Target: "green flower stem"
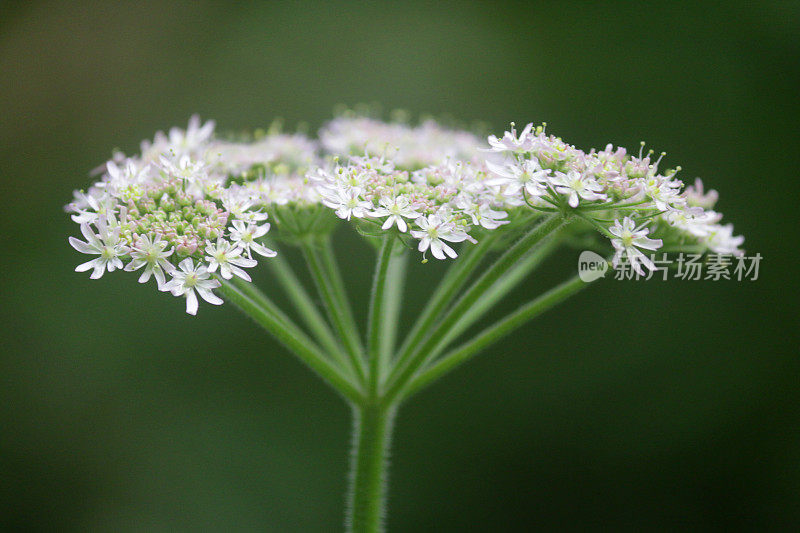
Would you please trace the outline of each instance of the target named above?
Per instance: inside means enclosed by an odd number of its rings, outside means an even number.
[[[556,250],[560,241],[559,237],[555,232],[541,241],[504,275],[499,279],[471,306],[441,340],[437,346],[429,355],[432,360],[445,348],[462,333],[477,321],[524,279],[528,275],[537,269],[540,264]]]
[[[417,375],[402,392],[400,396],[403,400],[407,398],[466,361],[486,347],[496,342],[542,313],[573,295],[589,285],[576,276],[541,295],[487,328],[465,343],[446,354],[433,364]]]
[[[267,296],[252,283],[247,282],[237,277],[235,277],[230,280],[225,280],[219,276],[216,278],[224,285],[229,285],[243,295],[251,300],[263,310],[272,316],[285,327],[290,328],[294,325],[293,321]]]
[[[322,261],[329,279],[332,285],[341,310],[344,314],[344,319],[348,327],[348,332],[351,336],[353,345],[357,348],[359,354],[363,353],[363,348],[360,338],[359,329],[355,320],[337,261],[333,249],[332,239],[329,237],[323,241],[320,249]]]
[[[507,272],[536,244],[566,223],[560,215],[553,215],[544,219],[512,246],[486,270],[458,301],[439,324],[435,327],[427,339],[413,355],[399,360],[388,380],[387,392],[384,396],[384,400],[387,404],[391,404],[411,377],[428,359],[431,352],[454,325],[478,300],[491,286]]]
[[[339,361],[344,364],[346,368],[350,368],[350,364],[346,359],[343,349],[324,318],[302,284],[294,274],[289,266],[279,255],[264,262],[270,267],[284,290],[312,334],[323,349],[336,356]]]
[[[381,350],[382,346],[381,339],[386,333],[386,305],[388,270],[391,262],[392,250],[395,238],[393,234],[384,237],[377,258],[369,306],[367,338],[368,372],[368,383],[367,394],[372,398],[377,398],[380,378],[380,361],[382,357]]]
[[[396,411],[395,407],[386,407],[375,404],[365,404],[354,408],[353,439],[346,525],[348,531],[355,533],[377,533],[383,531],[387,477],[387,458],[389,450],[394,416]]]
[[[396,344],[397,333],[406,275],[409,254],[405,247],[395,245],[388,268],[386,286],[385,302],[383,314],[383,332],[380,338],[379,364],[380,380],[386,376]]]
[[[610,233],[608,229],[602,225],[596,220],[584,214],[579,211],[576,211],[577,216],[584,220],[596,229],[599,233],[612,240],[617,237]]]
[[[240,291],[266,309],[272,309],[278,319],[284,323],[296,330],[300,330],[291,318],[289,317],[277,306],[255,285],[235,277],[233,281]],[[328,349],[328,353],[335,359],[340,368],[352,376],[354,376],[350,363],[342,350],[340,345],[336,343],[333,350]],[[323,321],[323,326],[327,328],[327,325],[317,312],[317,316]]]
[[[474,246],[469,246],[465,251],[462,247],[462,254],[450,267],[412,327],[399,351],[398,361],[402,362],[408,360],[424,339],[430,327],[453,300],[454,295],[462,288],[496,240],[496,233],[489,233]]]
[[[296,355],[325,381],[352,403],[357,404],[363,401],[363,395],[338,368],[330,362],[314,343],[298,328],[270,301],[265,297],[261,300],[257,301],[251,298],[230,282],[225,280],[221,280],[221,286],[217,289],[223,296],[270,333]]]
[[[343,284],[331,250],[330,240],[326,239],[321,243],[305,241],[301,244],[304,255],[318,290],[325,304],[327,313],[345,345],[351,366],[360,383],[365,383],[366,371],[359,334],[343,288]]]

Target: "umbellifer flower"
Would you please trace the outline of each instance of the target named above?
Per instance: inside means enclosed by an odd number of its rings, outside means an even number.
[[[608,231],[617,238],[610,240],[616,251],[613,260],[614,267],[618,265],[622,257],[626,256],[632,267],[640,275],[644,274],[641,265],[643,265],[652,271],[656,268],[652,261],[643,253],[638,249],[656,250],[663,245],[662,239],[651,239],[647,237],[650,231],[646,228],[636,228],[633,220],[629,217],[625,217],[621,224],[618,219],[613,226]]]
[[[576,274],[475,333],[470,328],[562,243],[612,251],[615,268],[626,262],[638,275],[657,267],[647,254],[656,250],[741,255],[743,240],[715,209],[716,191],[705,192],[701,181],[686,190],[677,176],[681,168],[661,170],[663,155],[653,161],[642,145],[637,155],[610,144],[601,151],[584,151],[529,123],[518,133],[513,123],[509,131],[482,141],[478,135],[426,121],[416,125],[401,121],[388,122],[348,113],[323,126],[317,140],[273,128],[244,141],[215,137],[214,124],[192,117],[185,131],[175,127],[142,144],[138,155],[115,154],[99,171],[102,175],[85,191],[76,191],[67,209],[86,240],[68,238],[75,250],[95,257],[75,268],[80,272],[92,270],[91,279],[116,270],[139,271],[140,283],[156,277],[158,290],[185,298],[187,314],[196,315],[200,299],[215,306],[223,303],[222,296],[271,333],[347,400],[355,412],[349,524],[354,532],[381,531],[385,457],[396,408],[408,397],[482,349],[592,282]],[[330,240],[336,226],[351,226],[379,250],[371,286],[366,335],[361,335],[335,258],[342,250]],[[406,339],[395,344],[406,257],[418,253],[456,262],[415,320]],[[250,285],[249,269],[271,261],[275,276],[305,327],[271,301],[273,285],[263,292]],[[321,303],[315,300],[280,255],[290,246],[301,248]],[[594,272],[602,277],[606,266],[601,257]],[[718,256],[717,268],[731,261]]]
[[[97,235],[92,231],[88,223],[82,223],[80,227],[82,234],[87,239],[85,243],[73,237],[68,238],[70,243],[77,251],[86,254],[95,254],[99,257],[81,264],[75,268],[75,272],[93,271],[90,277],[96,279],[101,278],[105,271],[112,272],[117,269],[123,268],[122,257],[128,253],[130,249],[120,238],[120,226],[109,227],[106,217],[101,216],[97,218],[98,231]]]
[[[187,258],[179,263],[178,267],[173,274],[173,278],[161,289],[170,292],[175,296],[184,296],[186,300],[186,313],[196,315],[198,308],[197,293],[203,300],[215,305],[221,305],[224,300],[213,294],[212,290],[220,286],[220,281],[211,278],[208,269],[202,264],[194,265],[192,258]]]
[[[500,136],[489,136],[486,144],[473,133],[445,128],[429,120],[416,126],[403,122],[388,123],[347,113],[321,128],[319,142],[304,136],[275,130],[251,140],[235,141],[215,137],[213,121],[203,123],[193,116],[186,131],[175,128],[142,145],[142,154],[127,156],[118,152],[102,167],[105,171],[88,190],[75,192],[75,200],[66,207],[87,241],[70,238],[71,245],[82,253],[99,256],[78,266],[79,271],[92,270],[92,279],[116,270],[139,271],[141,283],[155,277],[160,289],[183,271],[175,267],[190,258],[194,267],[225,280],[235,277],[250,282],[246,269],[278,255],[263,242],[273,225],[289,242],[332,231],[325,212],[356,226],[366,235],[401,234],[406,245],[440,260],[456,259],[462,250],[496,232],[518,235],[547,214],[559,213],[573,222],[570,232],[598,239],[597,229],[608,237],[617,263],[626,256],[637,271],[653,266],[644,252],[663,242],[673,249],[689,245],[696,249],[740,255],[742,240],[714,209],[717,191],[704,192],[702,181],[685,190],[677,175],[680,168],[662,171],[662,158],[651,160],[652,151],[635,155],[609,144],[603,151],[582,151],[531,123],[518,132],[514,126]],[[609,230],[607,221],[617,220]]]

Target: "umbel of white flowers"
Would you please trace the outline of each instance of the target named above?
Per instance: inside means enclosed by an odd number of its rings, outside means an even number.
[[[625,258],[637,272],[656,268],[643,250],[690,248],[728,254],[741,254],[742,236],[734,236],[732,224],[720,225],[721,214],[713,210],[717,191],[704,192],[700,179],[687,188],[676,176],[680,168],[661,171],[661,159],[640,149],[636,155],[608,144],[603,151],[583,151],[531,124],[518,132],[513,126],[500,137],[489,136],[488,144],[472,133],[445,128],[430,120],[415,126],[398,122],[390,123],[351,114],[335,118],[320,130],[317,141],[304,135],[271,131],[240,143],[214,137],[214,124],[192,117],[186,130],[174,128],[142,143],[140,155],[128,156],[118,153],[100,169],[102,176],[85,191],[76,191],[67,209],[86,240],[70,237],[69,242],[77,251],[94,257],[76,268],[76,272],[90,271],[93,279],[115,270],[138,271],[141,284],[154,277],[159,290],[186,297],[186,312],[196,314],[199,297],[212,304],[223,303],[212,291],[220,285],[217,277],[251,279],[246,270],[277,254],[262,243],[272,219],[286,238],[331,232],[333,215],[355,225],[367,236],[395,232],[407,245],[441,260],[458,257],[451,243],[474,243],[489,231],[525,232],[515,221],[531,210],[584,220],[587,234],[608,238],[615,251],[615,265]]]

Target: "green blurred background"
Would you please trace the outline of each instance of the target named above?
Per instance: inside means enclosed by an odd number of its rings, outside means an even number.
[[[11,531],[186,531],[205,530],[334,531],[341,529],[350,420],[347,407],[289,354],[231,308],[204,305],[196,319],[184,315],[183,302],[137,285],[135,276],[109,275],[96,282],[71,271],[81,258],[66,242],[77,230],[61,208],[115,146],[131,153],[157,130],[184,124],[192,113],[216,119],[222,132],[266,126],[276,117],[317,128],[338,104],[380,102],[384,108],[451,116],[463,122],[484,121],[498,133],[510,122],[541,121],[579,147],[648,143],[684,168],[684,179],[700,176],[721,193],[720,209],[745,237],[747,250],[764,255],[760,279],[752,283],[605,282],[563,305],[416,397],[398,416],[392,461],[389,531],[514,531],[528,529],[784,530],[800,527],[800,362],[797,338],[798,74],[800,14],[797,2],[451,3],[105,2],[0,2],[0,175],[2,179],[2,346],[0,350],[0,526]],[[348,255],[347,282],[363,309],[372,252],[346,230],[337,235],[340,250]],[[574,270],[576,256],[565,254],[503,304],[506,310]],[[405,318],[412,318],[443,268],[416,264]],[[278,293],[265,273],[258,276],[268,292]]]

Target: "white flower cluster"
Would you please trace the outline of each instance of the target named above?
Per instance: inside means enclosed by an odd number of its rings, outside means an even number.
[[[218,272],[222,278],[230,279],[235,275],[250,282],[250,277],[244,269],[257,265],[253,254],[271,258],[276,253],[257,242],[270,228],[266,214],[255,208],[247,198],[228,186],[228,170],[213,163],[213,121],[203,125],[193,116],[186,131],[175,128],[166,135],[159,132],[152,143],[142,143],[142,156],[126,158],[117,153],[100,178],[87,192],[75,191],[75,200],[66,207],[86,240],[69,237],[70,244],[81,253],[98,256],[76,267],[79,272],[92,270],[91,278],[95,279],[115,270],[142,271],[138,282],[145,283],[153,276],[159,290],[186,297],[186,312],[196,314],[198,306],[197,295],[211,304],[221,304],[222,300],[211,292],[221,283],[211,275]],[[260,159],[270,161],[275,155],[265,150]],[[230,158],[231,169],[242,163],[238,159]]]
[[[506,154],[506,160],[500,165],[487,161],[489,168],[496,177],[488,181],[488,185],[504,187],[503,193],[518,202],[522,200],[535,210],[559,212],[567,216],[574,214],[593,225],[610,239],[616,253],[613,260],[615,267],[625,255],[635,270],[642,274],[642,265],[651,270],[655,268],[652,261],[638,249],[657,250],[667,241],[677,247],[692,245],[718,253],[740,255],[744,237],[733,235],[732,224],[719,225],[722,215],[712,210],[717,198],[716,190],[704,194],[702,181],[697,179],[694,186],[686,187],[676,176],[681,167],[661,173],[658,169],[664,154],[654,161],[652,151],[643,156],[641,148],[637,157],[629,155],[624,148],[615,148],[610,144],[602,151],[584,152],[554,136],[546,134],[544,126],[535,128],[530,123],[518,134],[513,127],[500,138],[491,135],[488,139],[492,152]],[[646,236],[658,232],[664,239],[651,239]],[[612,227],[604,226],[608,220],[614,221]]]
[[[382,154],[391,158],[396,168],[414,169],[446,162],[447,160],[477,162],[482,161],[486,155],[479,152],[483,144],[482,138],[468,132],[444,128],[433,120],[428,120],[415,127],[401,122],[386,123],[369,117],[344,115],[331,121],[320,130],[319,137],[322,148],[328,153],[346,155]]]
[[[641,249],[692,246],[717,252],[739,254],[743,238],[734,236],[731,225],[720,225],[720,214],[712,210],[718,194],[704,191],[700,181],[684,190],[675,170],[659,173],[660,158],[651,162],[651,154],[631,156],[622,148],[584,152],[530,124],[518,134],[513,127],[501,137],[489,136],[488,148],[472,133],[446,129],[429,120],[416,127],[402,123],[386,123],[359,116],[342,116],[322,127],[318,142],[303,135],[272,131],[244,141],[219,140],[214,134],[214,123],[192,117],[186,130],[174,128],[142,143],[140,156],[115,155],[101,170],[102,176],[86,191],[79,191],[67,208],[86,241],[70,237],[70,244],[81,253],[98,256],[76,268],[96,278],[114,270],[141,271],[140,283],[155,277],[158,288],[186,298],[187,313],[196,314],[199,296],[213,305],[222,302],[212,291],[221,282],[215,277],[251,279],[245,269],[256,266],[256,258],[276,255],[261,242],[270,228],[268,213],[273,215],[280,231],[293,232],[294,225],[282,223],[282,209],[333,213],[341,219],[373,223],[376,232],[395,232],[438,259],[458,257],[451,243],[475,242],[482,232],[504,227],[520,213],[554,214],[585,220],[584,231],[593,227],[608,238],[616,251],[615,262],[626,256],[637,269],[654,267]]]

